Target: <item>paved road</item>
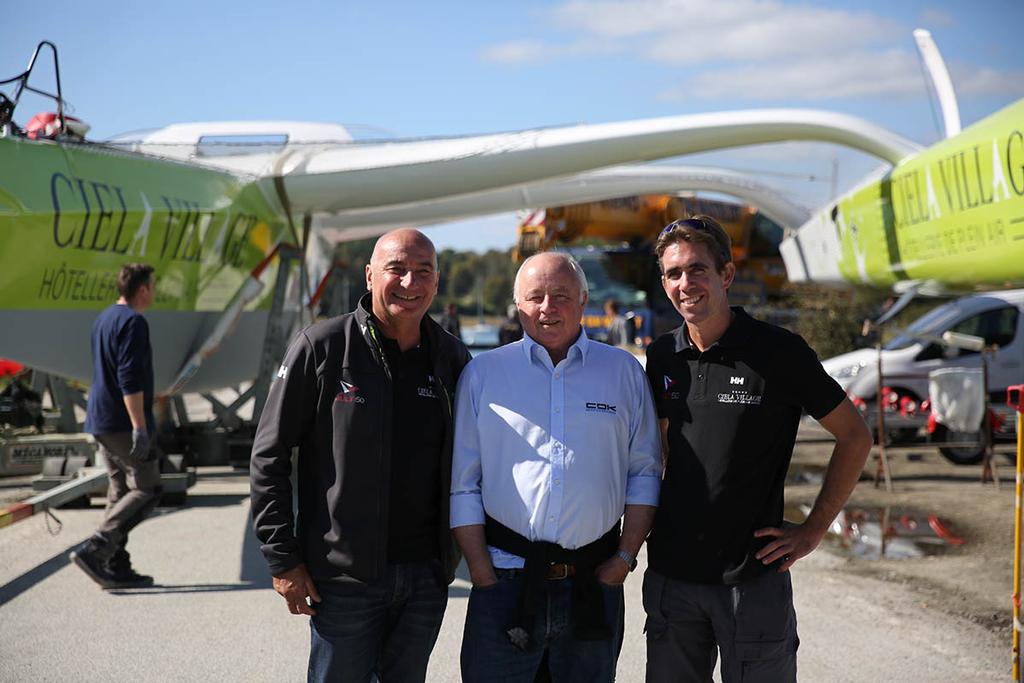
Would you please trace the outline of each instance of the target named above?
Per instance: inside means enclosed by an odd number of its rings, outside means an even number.
[[[288,615],[282,600],[269,588],[269,578],[248,524],[247,480],[226,468],[204,470],[184,509],[162,509],[135,532],[130,548],[137,568],[155,576],[159,585],[140,591],[103,592],[65,558],[68,549],[89,535],[102,515],[102,508],[57,511],[64,528],[53,536],[41,514],[0,531],[0,681],[303,681],[308,641],[307,619]],[[903,587],[838,572],[844,560],[820,550],[794,569],[801,637],[800,678],[805,681],[905,681],[958,682],[1005,680],[1009,679],[1009,643],[982,628],[924,605]],[[458,655],[469,584],[461,578],[451,587],[449,608],[428,676],[431,681],[458,681]],[[644,661],[639,573],[627,582],[627,635],[618,670],[620,681],[642,681]]]

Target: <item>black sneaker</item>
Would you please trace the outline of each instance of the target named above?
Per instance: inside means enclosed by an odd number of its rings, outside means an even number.
[[[115,588],[133,588],[150,587],[155,583],[152,576],[138,574],[131,565],[130,556],[128,552],[122,549],[116,552],[107,563],[106,567],[116,584]]]
[[[69,556],[72,561],[95,582],[104,589],[115,587],[115,576],[107,569],[106,562],[99,555],[99,545],[95,540],[90,538],[71,551]]]

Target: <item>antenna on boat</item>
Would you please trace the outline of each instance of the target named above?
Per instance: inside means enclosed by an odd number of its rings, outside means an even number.
[[[9,98],[4,94],[0,92],[0,127],[6,130],[12,121],[14,112],[20,100],[22,93],[26,90],[56,100],[57,110],[57,117],[60,123],[59,133],[64,135],[67,131],[67,125],[64,110],[57,49],[54,43],[44,40],[37,45],[29,61],[27,68],[20,74],[12,78],[0,81],[0,86],[12,83],[17,83],[13,99]],[[48,47],[52,50],[56,88],[56,94],[33,87],[28,82],[40,52],[44,47]]]

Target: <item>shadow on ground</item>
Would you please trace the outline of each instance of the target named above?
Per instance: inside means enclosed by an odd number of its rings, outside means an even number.
[[[183,585],[156,585],[143,589],[110,589],[108,593],[119,596],[148,595],[159,593],[187,593],[266,589],[271,587],[271,578],[247,517],[243,529],[243,540],[238,583],[189,584]],[[47,579],[70,563],[68,553],[77,546],[77,542],[0,587],[0,607]],[[249,496],[242,494],[218,494],[212,495],[189,496],[186,506],[159,509],[156,515],[163,516],[190,508],[226,507],[243,503]]]

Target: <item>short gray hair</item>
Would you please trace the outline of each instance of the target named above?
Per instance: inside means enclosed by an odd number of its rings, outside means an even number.
[[[531,261],[541,256],[548,255],[553,256],[557,258],[567,265],[576,277],[579,287],[581,304],[589,293],[589,286],[584,271],[576,259],[571,255],[565,252],[552,251],[550,252],[540,252],[529,257],[522,263],[517,272],[515,277],[513,289],[513,301],[518,303],[518,289],[521,276]]]

